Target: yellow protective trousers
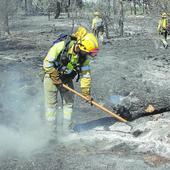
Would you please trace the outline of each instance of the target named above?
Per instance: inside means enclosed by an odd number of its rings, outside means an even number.
[[[59,107],[58,105],[58,101],[57,96],[59,91],[63,99],[63,116],[64,120],[71,121],[73,106],[74,99],[74,95],[70,92],[62,87],[57,86],[53,84],[53,82],[50,77],[49,74],[45,74],[44,81],[44,87],[45,105],[45,111],[46,109],[45,117],[47,121],[55,121],[57,117],[57,108]],[[71,80],[66,84],[70,87],[74,89],[72,80]]]

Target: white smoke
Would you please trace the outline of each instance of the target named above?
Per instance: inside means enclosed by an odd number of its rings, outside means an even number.
[[[0,115],[0,156],[3,156],[5,154],[13,153],[17,154],[21,156],[26,156],[32,154],[46,145],[50,138],[50,134],[46,126],[44,121],[42,119],[44,113],[43,104],[42,82],[35,77],[34,78],[33,70],[31,73],[31,67],[30,70],[25,71],[25,69],[20,67],[15,69],[15,71],[9,71],[3,72],[3,75],[0,74],[0,77],[3,78],[4,86],[0,86],[1,95],[0,99],[0,103],[2,103],[1,111],[2,115]]]

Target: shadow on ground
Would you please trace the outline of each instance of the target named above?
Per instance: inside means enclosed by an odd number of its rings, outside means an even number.
[[[115,123],[117,122],[114,118],[110,117],[106,117],[102,118],[99,119],[95,120],[94,120],[84,123],[80,124],[76,124],[73,129],[74,129],[75,132],[80,132],[87,131],[93,129],[97,127],[99,127],[103,126],[105,130],[109,130],[109,126],[111,126]]]

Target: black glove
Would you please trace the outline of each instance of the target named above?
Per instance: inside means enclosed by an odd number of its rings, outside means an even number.
[[[73,71],[69,74],[65,74],[60,76],[60,78],[63,82],[67,82],[73,79],[74,79],[74,78],[77,74],[77,72],[75,71]]]

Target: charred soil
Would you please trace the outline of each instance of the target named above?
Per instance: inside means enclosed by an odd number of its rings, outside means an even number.
[[[56,20],[47,21],[47,17],[42,16],[38,17],[23,17],[21,22],[16,22],[11,25],[12,31],[12,35],[8,37],[4,37],[0,39],[0,89],[1,93],[0,100],[0,132],[1,136],[0,145],[0,169],[5,170],[15,169],[18,170],[55,170],[53,169],[64,170],[93,170],[91,169],[102,170],[121,170],[125,169],[134,170],[138,169],[142,170],[147,169],[168,170],[170,167],[170,133],[169,135],[170,121],[169,111],[170,109],[170,70],[169,72],[170,62],[169,55],[170,49],[163,49],[148,26],[143,32],[143,27],[138,23],[141,23],[141,18],[134,20],[137,23],[127,22],[125,31],[127,31],[124,37],[114,37],[108,40],[101,48],[98,56],[95,60],[91,61],[92,73],[92,97],[102,105],[113,111],[123,114],[126,110],[134,120],[130,122],[131,126],[119,122],[94,107],[89,105],[77,97],[75,98],[74,117],[76,124],[74,128],[75,132],[72,134],[59,140],[57,136],[51,141],[51,134],[46,127],[43,119],[44,115],[43,86],[40,76],[43,58],[51,45],[57,34],[64,32],[70,32],[71,28],[71,23],[66,19],[60,18]],[[153,105],[157,114],[149,115],[145,110],[149,105]],[[133,24],[139,24],[138,31],[133,28]],[[75,87],[79,92],[79,84],[75,83]],[[126,108],[121,113],[121,107]],[[130,22],[134,18],[128,18]]]

